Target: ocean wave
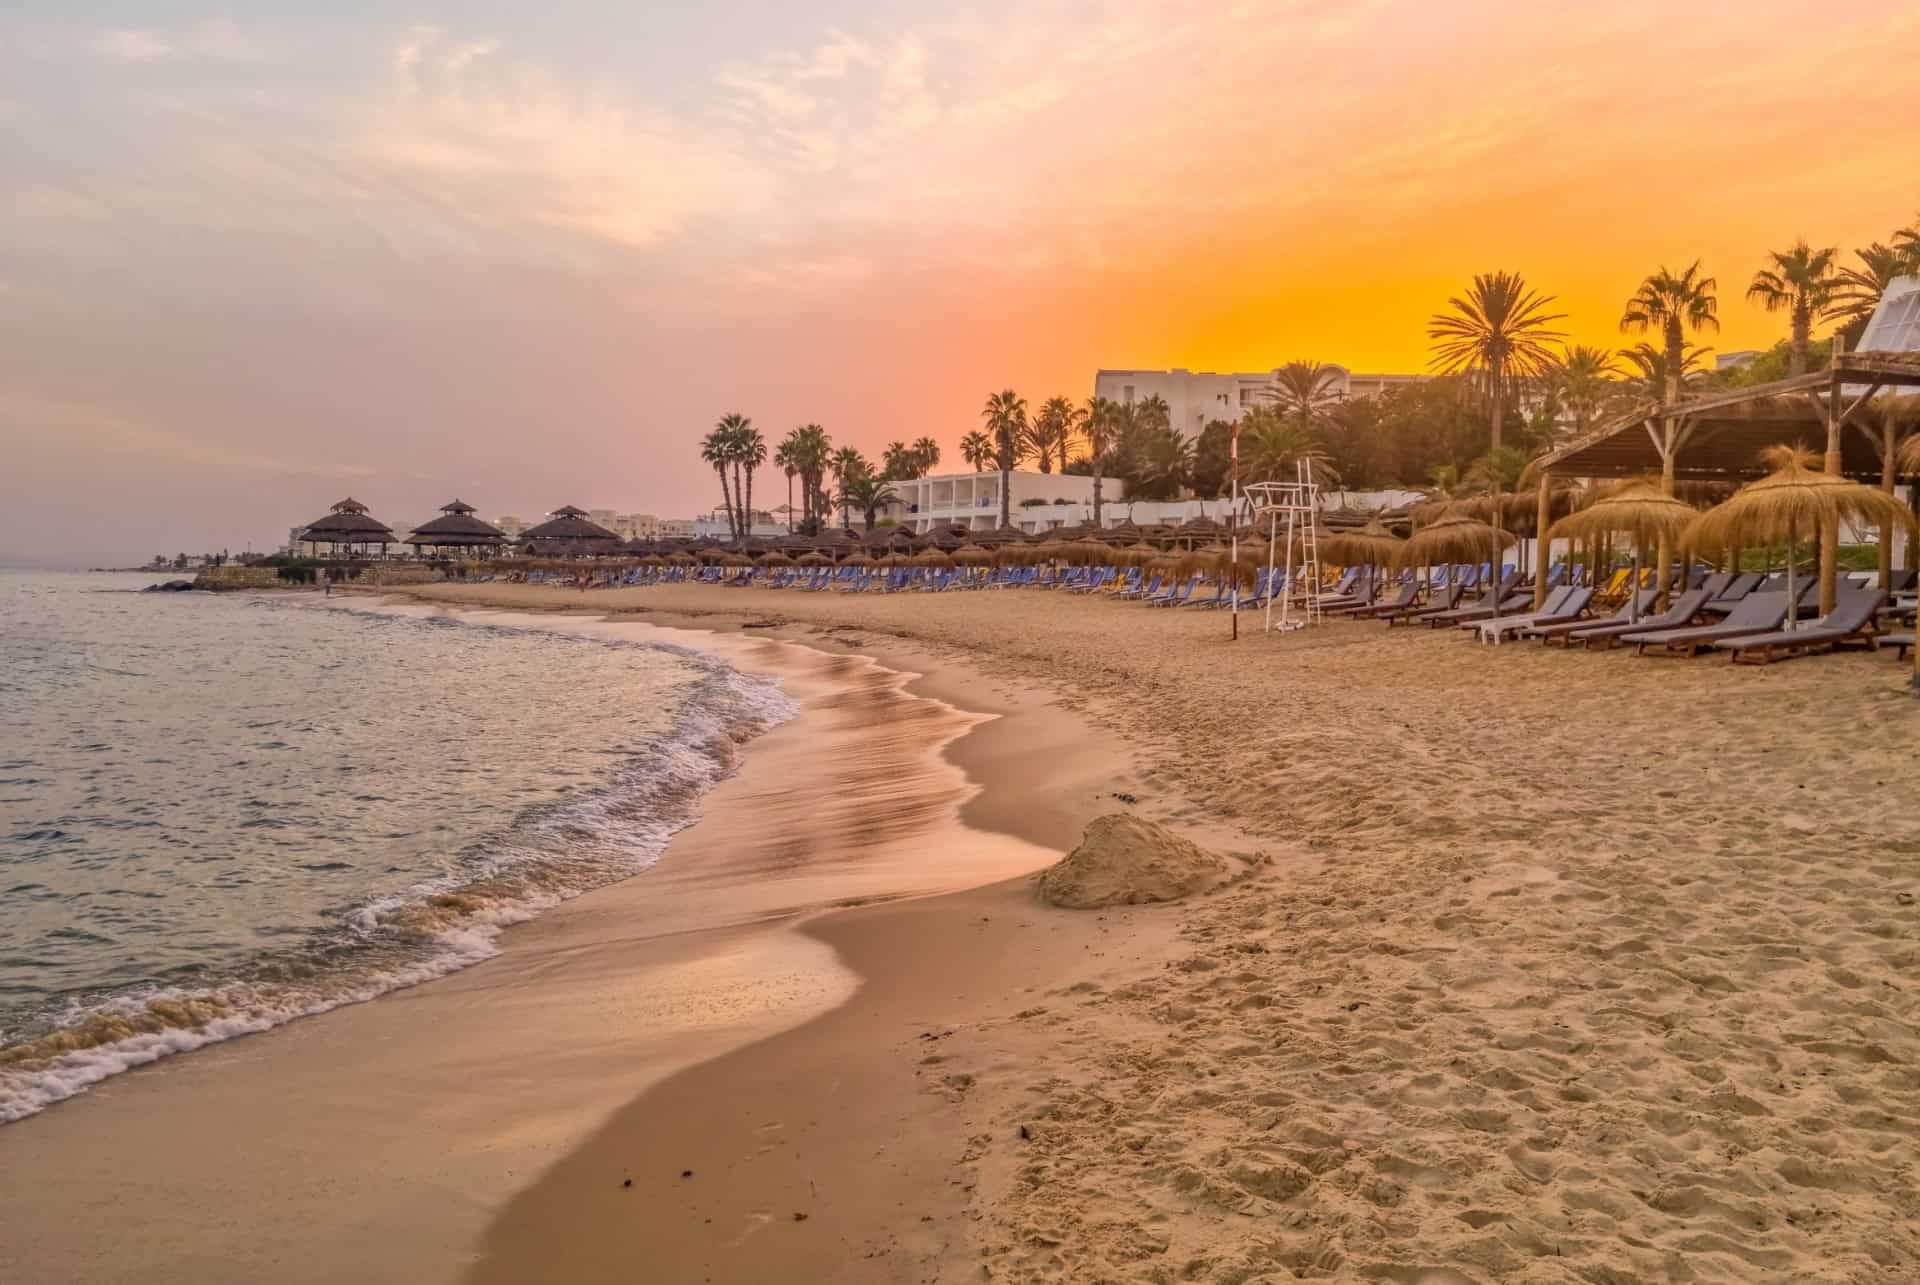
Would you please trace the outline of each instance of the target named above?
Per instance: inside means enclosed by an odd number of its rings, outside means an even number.
[[[797,712],[772,680],[744,675],[703,652],[657,643],[619,643],[673,654],[697,673],[665,734],[622,753],[622,765],[600,787],[524,810],[507,833],[475,844],[461,854],[453,872],[342,911],[334,930],[295,949],[259,956],[244,979],[197,988],[157,987],[75,1007],[44,1031],[0,1048],[0,1125],[24,1118],[125,1070],[436,979],[495,956],[501,932],[573,897],[631,876],[655,864],[672,836],[696,820],[703,795],[737,769],[739,747]],[[439,627],[513,629],[496,623],[435,622]]]

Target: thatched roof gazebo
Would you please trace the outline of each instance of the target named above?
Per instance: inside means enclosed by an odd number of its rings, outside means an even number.
[[[525,531],[521,537],[521,544],[534,556],[560,556],[583,557],[605,556],[622,552],[623,543],[618,535],[591,521],[583,510],[567,505],[553,511],[548,516],[549,520]]]
[[[1629,620],[1639,620],[1640,566],[1648,548],[1671,544],[1699,514],[1691,505],[1662,491],[1656,481],[1641,479],[1617,487],[1554,523],[1548,531],[1546,539],[1560,538],[1596,540],[1611,534],[1626,534],[1634,546],[1633,574],[1628,589]]]
[[[456,498],[441,508],[442,516],[425,523],[411,532],[404,542],[412,547],[417,554],[429,548],[442,552],[469,553],[473,551],[495,552],[507,543],[507,537],[497,528],[473,516],[477,509]]]
[[[391,528],[371,516],[368,507],[350,496],[332,505],[329,513],[301,530],[299,540],[301,544],[328,546],[328,557],[356,557],[356,548],[363,554],[370,545],[379,544],[381,557],[386,557],[389,545],[395,542],[395,535]]]

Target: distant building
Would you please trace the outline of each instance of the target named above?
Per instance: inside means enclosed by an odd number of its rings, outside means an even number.
[[[680,519],[662,518],[656,520],[657,528],[654,539],[690,539],[696,536],[696,522],[692,519]]]
[[[900,519],[922,533],[938,526],[958,525],[978,529],[996,529],[1000,522],[1000,475],[999,471],[938,474],[891,484],[905,507]],[[1028,520],[1038,523],[1048,519],[1029,515],[1028,510],[1045,506],[1081,504],[1090,511],[1093,479],[1088,476],[1017,470],[1009,475],[1012,519],[1016,527]],[[1119,479],[1105,478],[1102,485],[1103,500],[1119,501],[1125,488]],[[1024,528],[1029,530],[1052,529],[1037,525]]]
[[[1760,350],[1741,350],[1717,354],[1715,358],[1716,370],[1720,372],[1739,369],[1748,365],[1763,354]]]
[[[527,528],[529,524],[523,519],[517,516],[509,515],[502,515],[492,520],[492,524],[512,541],[517,541]]]
[[[1212,420],[1237,421],[1250,407],[1261,404],[1276,381],[1278,370],[1226,374],[1175,369],[1169,370],[1107,369],[1097,370],[1093,395],[1123,404],[1132,404],[1158,395],[1168,403],[1170,424],[1184,433],[1194,434]],[[1376,396],[1392,387],[1424,382],[1429,376],[1414,374],[1361,374],[1336,365],[1330,367],[1337,375],[1332,387],[1349,400]]]

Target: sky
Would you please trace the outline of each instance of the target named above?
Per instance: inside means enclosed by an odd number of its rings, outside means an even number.
[[[492,515],[536,516],[565,503],[687,517],[719,501],[695,443],[726,412],[746,413],[771,439],[810,420],[866,451],[926,434],[955,450],[992,390],[1086,398],[1098,367],[1262,370],[1303,357],[1370,371],[1419,371],[1428,362],[1426,320],[1478,271],[1515,269],[1556,300],[1573,340],[1614,345],[1621,303],[1650,269],[1702,259],[1722,290],[1721,351],[1770,345],[1786,325],[1740,298],[1764,253],[1803,237],[1850,251],[1920,214],[1920,8],[1775,3],[1556,5],[1523,0],[1290,0],[1204,5],[1138,0],[611,3],[253,1],[245,6],[14,0],[0,14],[0,560],[273,546],[349,492],[392,521],[419,521],[456,494]]]

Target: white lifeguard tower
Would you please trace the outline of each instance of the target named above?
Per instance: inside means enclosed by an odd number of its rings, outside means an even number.
[[[1254,510],[1256,526],[1263,517],[1269,526],[1269,570],[1279,567],[1279,553],[1284,548],[1288,558],[1288,576],[1278,593],[1268,593],[1265,606],[1266,631],[1299,629],[1322,620],[1318,541],[1319,490],[1308,461],[1299,460],[1295,482],[1256,482],[1245,488]],[[1295,575],[1293,555],[1297,545],[1300,556],[1297,574],[1306,577],[1306,591],[1297,613],[1293,606]],[[1277,621],[1273,603],[1276,597],[1280,600]]]

